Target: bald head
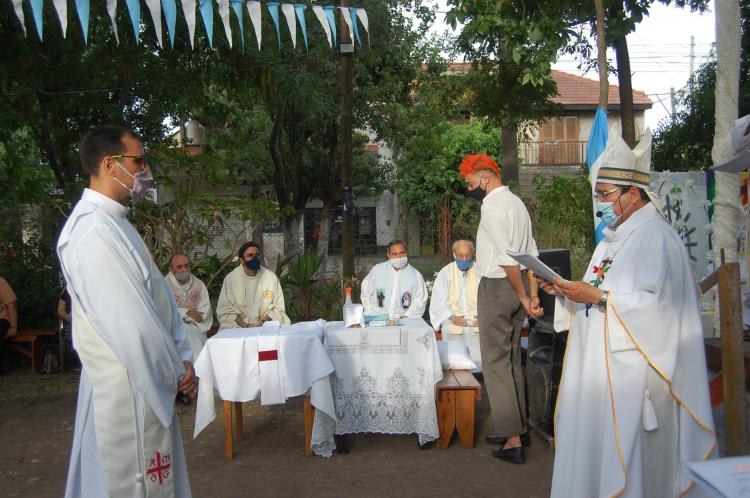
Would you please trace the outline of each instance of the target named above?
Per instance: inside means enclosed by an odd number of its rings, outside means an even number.
[[[190,270],[190,264],[188,259],[185,255],[180,253],[176,253],[170,258],[169,265],[169,270],[173,273],[188,271]]]

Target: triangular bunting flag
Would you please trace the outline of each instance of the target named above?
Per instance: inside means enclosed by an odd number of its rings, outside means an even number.
[[[295,11],[303,34],[303,38],[305,43],[306,51],[309,51],[307,37],[306,27],[306,23],[304,15],[304,12],[307,6],[303,4],[295,4]]]
[[[176,22],[176,0],[161,0],[162,6],[170,40],[170,44],[171,48],[174,48],[174,41]]]
[[[188,27],[191,46],[194,50],[195,25],[196,19],[196,0],[182,0],[182,7],[186,22]]]
[[[331,35],[331,30],[327,20],[325,12],[322,6],[314,5],[312,7],[313,11],[324,30],[330,47],[333,47]]]
[[[163,49],[163,39],[161,19],[161,4],[159,0],[144,0],[150,12],[158,43],[159,47]]]
[[[139,44],[140,38],[140,4],[139,0],[125,0],[128,7],[129,15],[134,32],[136,44]]]
[[[332,34],[333,45],[337,45],[337,31],[335,17],[334,13],[336,7],[332,6],[325,6],[324,8],[326,16],[328,20],[329,27]]]
[[[43,42],[43,5],[42,0],[30,0],[32,15],[34,19],[36,28],[39,37]]]
[[[281,46],[280,34],[279,19],[279,4],[276,2],[268,2],[267,6],[272,18],[276,29],[277,35],[278,46]]]
[[[25,19],[22,4],[22,0],[12,0],[13,4],[14,10],[20,23],[25,37],[26,35]]]
[[[231,49],[233,45],[232,35],[229,18],[229,0],[218,0],[218,6],[219,14],[223,24],[228,43]]]
[[[241,45],[244,52],[244,32],[243,19],[242,0],[231,0],[233,9],[237,17],[239,28],[240,35],[241,39]]]
[[[354,43],[353,23],[351,18],[349,9],[345,7],[339,7],[340,12],[343,18],[349,29],[349,42]]]
[[[107,11],[110,18],[111,24],[116,42],[119,46],[119,36],[117,28],[116,19],[117,0],[107,0]],[[59,0],[55,0],[56,3]]]
[[[77,11],[80,23],[81,23],[84,40],[84,43],[87,44],[89,21],[89,12],[90,8],[89,4],[89,0],[75,0],[76,6]]]
[[[291,36],[293,46],[296,50],[296,30],[295,9],[293,4],[289,4],[283,3],[281,6],[282,11],[286,19],[288,28]]]
[[[358,44],[361,46],[361,41],[358,26],[356,12],[356,7],[349,7],[349,15],[352,22],[354,35]]]
[[[369,23],[368,16],[364,8],[357,8],[356,11],[357,16],[361,22],[364,28],[367,33],[368,39],[368,47],[370,47],[370,40]]]
[[[260,2],[255,0],[251,0],[246,4],[249,15],[251,19],[256,36],[259,51],[261,48],[261,6]]]
[[[54,0],[54,6],[58,16],[61,26],[63,38],[66,38],[67,24],[68,19],[67,10],[67,0]]]
[[[210,47],[213,48],[213,13],[212,0],[200,0],[200,7],[201,13],[208,38]]]

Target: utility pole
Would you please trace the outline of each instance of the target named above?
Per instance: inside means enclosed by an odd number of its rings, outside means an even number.
[[[691,34],[690,41],[690,54],[689,58],[690,64],[689,69],[690,67],[690,78],[689,80],[690,90],[692,93],[693,87],[692,79],[694,71],[695,49],[695,38]]]
[[[671,117],[673,121],[676,119],[676,98],[675,91],[674,87],[670,87],[670,93],[671,113]]]
[[[344,19],[344,15],[348,15],[350,0],[341,0],[340,6],[344,8],[341,12],[339,27],[340,81],[340,122],[341,182],[343,198],[342,237],[341,253],[344,279],[348,279],[354,276],[355,271],[354,264],[354,197],[352,187],[352,57],[354,49],[354,41],[350,39],[348,25]]]

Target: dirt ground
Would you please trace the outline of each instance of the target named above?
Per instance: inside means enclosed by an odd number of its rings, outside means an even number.
[[[180,407],[179,411],[193,494],[197,497],[287,496],[339,496],[376,497],[381,496],[438,497],[442,496],[549,497],[554,451],[535,433],[524,465],[515,465],[492,458],[484,437],[491,433],[487,398],[484,394],[478,408],[477,446],[470,450],[463,449],[455,436],[449,449],[418,450],[416,436],[357,435],[350,454],[325,458],[304,456],[302,398],[291,399],[284,405],[262,408],[257,401],[246,403],[244,408],[245,440],[235,444],[235,457],[231,462],[223,459],[223,422],[220,411],[215,421],[196,439],[192,439],[194,406]],[[28,368],[19,368],[0,378],[0,496],[59,497],[63,494],[73,430],[78,374],[31,375]]]

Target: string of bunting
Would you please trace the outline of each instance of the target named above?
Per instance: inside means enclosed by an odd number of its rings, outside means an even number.
[[[258,48],[261,49],[261,29],[262,3],[256,0],[180,0],[187,24],[192,49],[194,49],[196,10],[200,10],[210,46],[213,47],[214,1],[218,6],[218,11],[230,48],[234,44],[230,24],[230,3],[238,22],[242,46],[244,50],[243,4],[247,9],[256,37]],[[339,11],[348,28],[349,38],[362,45],[359,27],[360,22],[367,35],[368,47],[370,43],[369,21],[365,8],[312,5],[311,9],[324,30],[330,47],[337,44],[337,28],[335,12]],[[275,27],[278,47],[281,43],[280,14],[284,16],[291,38],[293,47],[296,48],[298,22],[303,36],[306,50],[308,49],[307,27],[305,13],[309,6],[305,4],[282,3],[270,1],[265,3]],[[149,11],[155,30],[159,46],[163,48],[162,13],[169,33],[170,46],[174,45],[177,14],[176,0],[144,0]],[[137,44],[140,40],[141,0],[125,0]],[[88,40],[90,0],[74,0],[86,44]],[[43,41],[43,25],[42,20],[43,0],[28,0],[38,36]],[[52,0],[60,22],[64,39],[66,35],[68,22],[68,0]],[[107,0],[107,8],[116,42],[120,44],[116,21],[117,0]],[[25,36],[27,36],[22,0],[11,0]]]

